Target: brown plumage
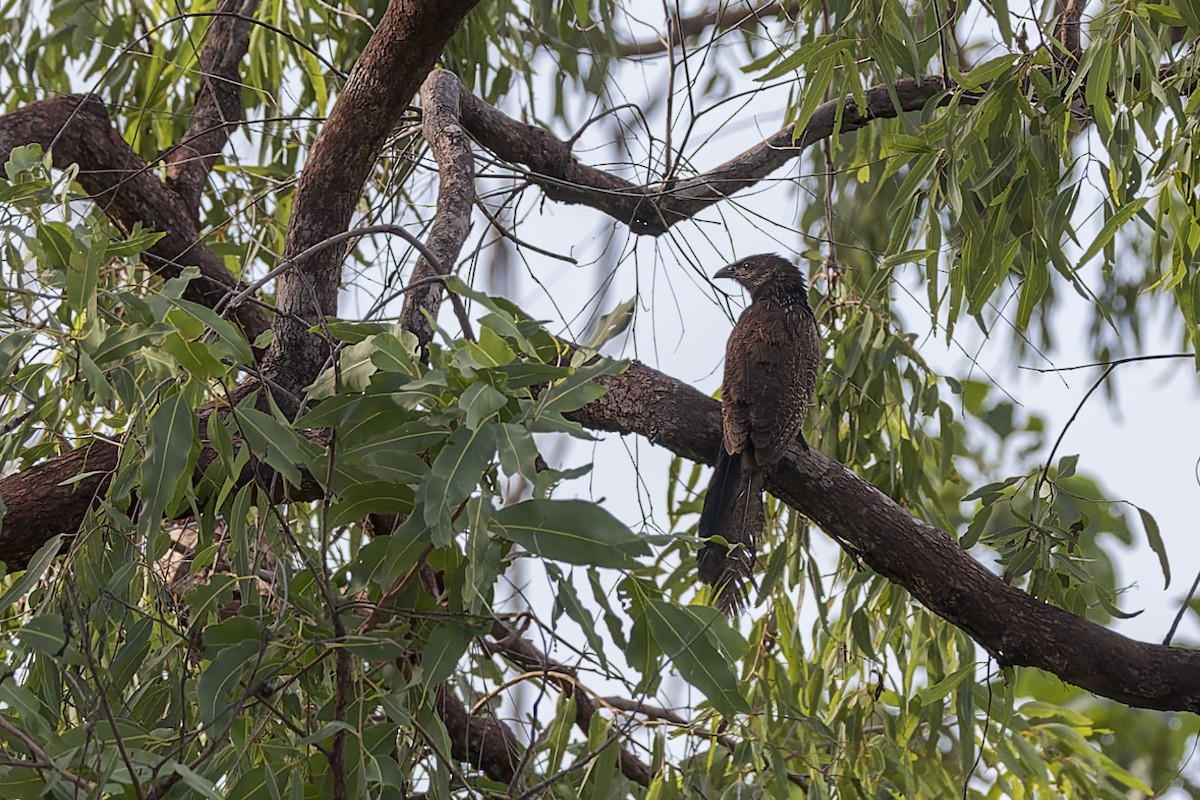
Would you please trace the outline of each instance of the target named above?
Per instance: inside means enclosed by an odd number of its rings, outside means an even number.
[[[732,278],[750,291],[751,299],[728,339],[722,392],[723,440],[700,518],[698,534],[702,539],[720,535],[730,546],[715,540],[706,541],[698,556],[698,569],[701,580],[715,587],[715,603],[725,612],[736,612],[747,602],[747,583],[755,561],[756,547],[764,522],[762,493],[763,469],[778,462],[795,441],[805,451],[808,446],[800,428],[813,393],[820,356],[819,340],[802,273],[791,263],[777,255],[765,254],[747,257],[716,272],[715,278]]]

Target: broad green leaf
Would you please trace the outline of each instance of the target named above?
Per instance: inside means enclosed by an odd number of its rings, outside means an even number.
[[[245,667],[252,666],[261,645],[258,641],[246,640],[220,650],[204,670],[196,683],[196,690],[199,718],[206,725],[222,724],[242,692],[242,684]]]
[[[494,521],[504,537],[538,556],[568,563],[615,568],[633,568],[637,566],[636,556],[648,554],[649,548],[642,539],[600,506],[583,500],[551,500],[533,499],[516,504],[495,512]]]
[[[477,429],[507,404],[508,398],[503,394],[490,386],[482,380],[478,380],[466,388],[461,396],[459,403],[466,415],[466,427],[473,429]]]
[[[661,600],[650,599],[645,606],[645,618],[657,643],[679,671],[684,680],[701,691],[718,711],[728,717],[749,711],[749,705],[739,691],[736,676],[729,661],[716,645],[708,623],[691,609]]]

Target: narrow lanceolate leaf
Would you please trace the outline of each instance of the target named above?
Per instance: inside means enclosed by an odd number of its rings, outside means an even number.
[[[449,541],[450,512],[472,493],[495,454],[495,424],[485,424],[476,430],[463,426],[455,431],[450,440],[435,459],[430,473],[421,484],[417,494],[417,502],[423,509],[423,520],[434,532],[434,546],[441,546]]]
[[[1164,588],[1169,586],[1171,577],[1169,560],[1158,525],[1154,517],[1145,509],[1138,507],[1137,509],[1146,532],[1148,542],[1159,560],[1164,577]]]
[[[1126,204],[1106,220],[1099,233],[1089,246],[1079,261],[1081,267],[1085,264],[1111,242],[1117,230],[1127,222],[1146,205],[1147,199],[1143,197],[1134,200]]]
[[[653,637],[687,682],[702,692],[719,712],[727,716],[748,712],[749,705],[738,689],[736,675],[727,657],[717,645],[709,623],[691,609],[661,600],[648,600],[645,611],[645,618]]]
[[[190,478],[194,460],[193,445],[197,437],[197,420],[190,406],[181,394],[174,392],[163,399],[150,418],[145,458],[141,466],[142,519],[145,525],[154,525],[168,509],[184,481]]]
[[[538,556],[568,563],[616,568],[632,568],[637,566],[636,556],[648,554],[649,549],[645,542],[603,508],[583,500],[554,500],[534,499],[510,506],[496,513],[495,522],[504,537]]]
[[[0,613],[7,613],[7,609],[17,600],[25,596],[39,581],[57,557],[62,546],[63,534],[55,535],[45,543],[30,560],[24,572],[0,598]]]

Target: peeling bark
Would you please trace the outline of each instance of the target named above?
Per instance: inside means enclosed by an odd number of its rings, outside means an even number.
[[[410,284],[450,272],[470,230],[470,216],[476,196],[473,157],[469,137],[460,122],[461,83],[456,76],[444,70],[434,70],[421,88],[424,136],[439,166],[439,188],[436,213],[427,240],[427,247],[438,260],[433,264],[423,255],[419,258],[410,278]],[[415,334],[422,346],[432,339],[433,329],[429,319],[436,315],[445,288],[439,281],[434,281],[408,294],[399,319],[401,326]]]

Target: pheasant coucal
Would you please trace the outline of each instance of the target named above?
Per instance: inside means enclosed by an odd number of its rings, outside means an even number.
[[[698,556],[699,579],[715,587],[715,605],[730,614],[742,609],[747,599],[747,583],[755,561],[757,542],[764,526],[763,470],[779,461],[794,442],[808,450],[800,427],[814,390],[820,355],[818,334],[803,275],[795,265],[775,254],[749,256],[716,272],[715,278],[732,278],[750,291],[751,301],[738,320],[727,342],[722,396],[723,441],[701,513],[697,535],[703,539],[719,535],[730,545],[714,540],[705,542]]]

